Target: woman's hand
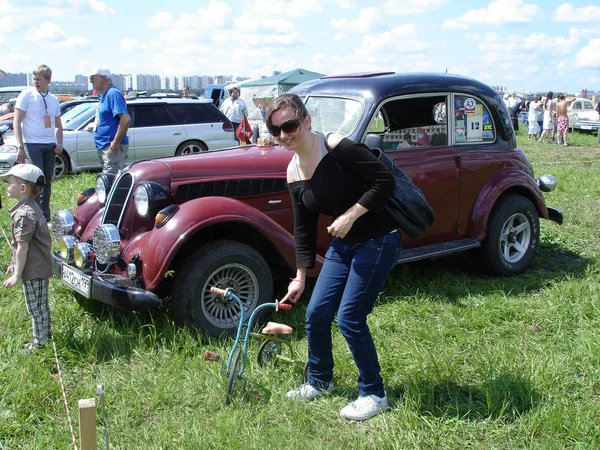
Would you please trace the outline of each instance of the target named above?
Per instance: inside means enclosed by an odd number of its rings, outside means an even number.
[[[344,238],[350,230],[353,225],[354,221],[347,213],[344,213],[333,221],[333,222],[327,229],[328,233],[330,233],[332,237]]]
[[[305,282],[297,279],[293,279],[290,283],[288,287],[288,291],[284,298],[279,303],[284,303],[288,302],[292,304],[296,303],[304,291],[305,286]]]

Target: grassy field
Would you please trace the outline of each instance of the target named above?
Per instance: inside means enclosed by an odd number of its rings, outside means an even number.
[[[363,424],[341,420],[339,410],[356,395],[356,370],[343,338],[336,330],[333,335],[336,364],[334,394],[307,405],[284,401],[285,391],[301,383],[301,368],[289,364],[263,369],[254,362],[258,343],[252,342],[243,390],[229,407],[224,405],[226,382],[217,365],[201,358],[206,348],[227,355],[233,341],[204,338],[174,326],[167,310],[141,314],[122,312],[96,305],[83,305],[55,278],[50,291],[54,335],[74,423],[77,427],[77,400],[96,396],[96,384],[104,383],[111,448],[116,449],[504,449],[600,449],[600,196],[600,154],[595,135],[574,135],[569,148],[534,142],[519,134],[519,144],[532,160],[537,176],[548,172],[558,177],[557,191],[546,195],[547,203],[564,211],[565,223],[561,226],[542,220],[541,249],[530,270],[518,277],[500,278],[483,275],[473,267],[468,254],[396,267],[370,318],[392,410]],[[21,287],[0,290],[0,449],[69,449],[71,439],[51,346],[29,356],[21,351],[31,332]],[[72,207],[75,192],[93,185],[95,174],[86,174],[54,183],[52,210]],[[283,311],[274,319],[294,325],[293,346],[302,355],[306,354],[302,306],[291,312]],[[0,225],[9,230],[8,208],[14,204],[2,194],[4,208],[0,215]],[[0,251],[1,268],[5,269],[10,255],[5,244]],[[105,448],[99,414],[98,443]]]

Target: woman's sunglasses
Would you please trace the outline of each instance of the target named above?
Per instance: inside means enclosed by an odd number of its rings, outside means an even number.
[[[279,126],[273,125],[268,125],[269,133],[274,137],[279,137],[282,131],[288,134],[292,133],[296,131],[300,125],[300,121],[297,119],[292,119],[286,121]]]

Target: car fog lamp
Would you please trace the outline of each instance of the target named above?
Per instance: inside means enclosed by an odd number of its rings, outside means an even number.
[[[59,246],[59,254],[64,260],[71,261],[73,260],[75,244],[76,244],[76,237],[69,235],[65,235],[60,239]]]
[[[74,260],[75,264],[78,268],[85,269],[91,266],[92,258],[92,248],[88,243],[80,242],[75,245],[74,252]]]
[[[127,266],[127,277],[131,279],[135,278],[137,274],[137,268],[136,264],[132,263],[128,263]]]
[[[105,224],[95,228],[93,235],[93,242],[96,260],[103,265],[115,263],[118,259],[120,252],[120,237],[118,229],[113,224]]]
[[[147,217],[149,210],[149,194],[147,188],[142,184],[135,189],[133,197],[134,199],[134,205],[137,212],[141,217]]]
[[[61,210],[54,212],[52,220],[52,231],[54,238],[55,242],[59,242],[62,237],[66,235],[72,235],[74,231],[74,218],[71,212],[67,210]]]

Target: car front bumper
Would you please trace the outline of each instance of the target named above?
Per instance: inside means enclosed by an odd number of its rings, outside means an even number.
[[[131,286],[131,281],[119,275],[95,272],[91,277],[91,289],[89,298],[118,308],[130,310],[144,310],[156,308],[160,305],[160,300],[158,296],[152,292]],[[67,263],[56,253],[52,253],[54,275],[62,280],[63,266]],[[81,272],[76,268],[69,265],[70,269],[77,272]],[[63,281],[65,285],[75,292],[76,290]]]

